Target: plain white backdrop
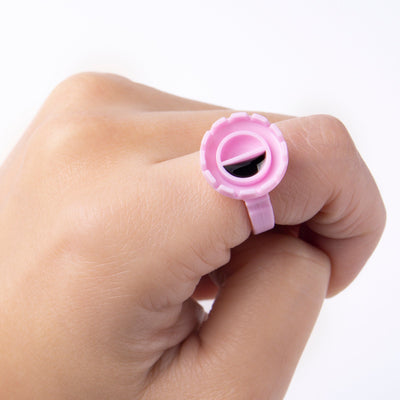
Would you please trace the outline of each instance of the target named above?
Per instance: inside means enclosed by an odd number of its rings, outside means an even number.
[[[113,72],[175,94],[238,109],[270,111],[296,115],[323,113],[333,114],[344,122],[376,179],[387,207],[388,218],[386,231],[378,248],[356,281],[339,296],[326,301],[286,397],[290,400],[304,399],[313,400],[400,399],[400,266],[398,250],[400,215],[400,142],[399,138],[400,96],[400,1],[342,0],[263,1],[259,0],[204,0],[200,2],[172,0],[112,1],[2,0],[0,7],[0,163],[6,157],[50,91],[59,81],[76,72],[91,70]]]

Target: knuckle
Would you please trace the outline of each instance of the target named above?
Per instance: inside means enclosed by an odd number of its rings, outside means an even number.
[[[68,119],[64,117],[58,117],[48,120],[41,128],[38,140],[40,140],[40,147],[45,156],[59,156],[63,154],[68,155],[73,154],[77,156],[83,152],[93,147],[93,145],[100,143],[99,136],[103,134],[105,127],[97,118],[89,116],[82,117],[69,115]]]
[[[105,78],[104,78],[103,74],[91,72],[84,72],[76,74],[69,77],[63,81],[56,87],[55,92],[67,92],[74,95],[79,96],[92,96],[97,95],[104,83]]]
[[[66,94],[69,98],[76,99],[87,100],[107,98],[119,88],[122,86],[126,86],[129,80],[121,76],[109,73],[89,72],[82,72],[73,75],[67,78],[58,85],[53,92],[53,94],[65,96]]]
[[[136,84],[121,76],[112,74],[91,72],[82,72],[69,77],[59,84],[50,95],[43,108],[39,119],[32,132],[33,141],[35,141],[35,148],[39,149],[49,156],[62,154],[78,156],[84,152],[85,157],[96,154],[100,155],[127,146],[134,145],[133,134],[136,130],[136,119],[123,107],[116,112],[115,103],[124,98],[124,91],[135,92]]]
[[[314,123],[318,128],[318,133],[322,140],[322,143],[332,148],[337,147],[341,149],[347,148],[345,149],[353,148],[354,146],[350,135],[344,124],[337,118],[331,115],[322,114],[311,117],[314,121]]]

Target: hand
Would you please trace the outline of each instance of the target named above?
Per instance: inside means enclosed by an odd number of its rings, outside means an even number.
[[[325,297],[338,293],[352,281],[375,248],[384,227],[385,211],[376,185],[342,123],[330,116],[295,118],[266,114],[282,130],[289,148],[289,166],[284,180],[270,195],[279,229],[253,237],[244,203],[224,197],[211,188],[201,174],[198,151],[203,134],[217,118],[230,115],[233,111],[169,95],[116,76],[84,73],[68,79],[54,90],[0,171],[0,393],[3,399],[147,399],[202,399],[282,399]],[[216,301],[208,319],[195,299],[216,297]]]

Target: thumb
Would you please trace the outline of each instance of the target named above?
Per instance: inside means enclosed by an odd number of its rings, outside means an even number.
[[[217,278],[221,283],[220,293],[207,320],[199,333],[202,353],[210,370],[211,379],[217,380],[212,386],[223,391],[228,387],[240,398],[283,398],[298,361],[313,327],[326,294],[330,272],[330,262],[325,254],[296,238],[270,233],[266,233],[252,238],[232,251],[232,261],[217,272]],[[222,372],[224,377],[223,381],[217,381]]]

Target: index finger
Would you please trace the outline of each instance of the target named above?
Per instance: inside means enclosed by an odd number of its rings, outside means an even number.
[[[346,129],[337,119],[327,116],[314,116],[284,120],[276,123],[285,137],[289,152],[289,165],[284,179],[270,194],[277,224],[286,225],[296,225],[301,224],[300,237],[324,251],[330,258],[332,265],[332,272],[328,295],[334,295],[348,285],[355,277],[361,269],[379,241],[385,222],[385,210],[377,187],[371,174],[356,149]],[[185,223],[180,226],[187,235],[195,235],[198,243],[218,243],[222,247],[237,240],[238,232],[242,232],[242,241],[248,237],[249,225],[244,203],[224,198],[203,182],[203,178],[200,172],[198,152],[156,164],[162,174],[168,174],[168,191],[171,186],[182,193],[190,193],[190,202],[181,209],[180,217]],[[202,246],[203,255],[206,259],[207,246]],[[208,113],[202,113],[203,119]],[[199,137],[205,132],[198,132]]]

